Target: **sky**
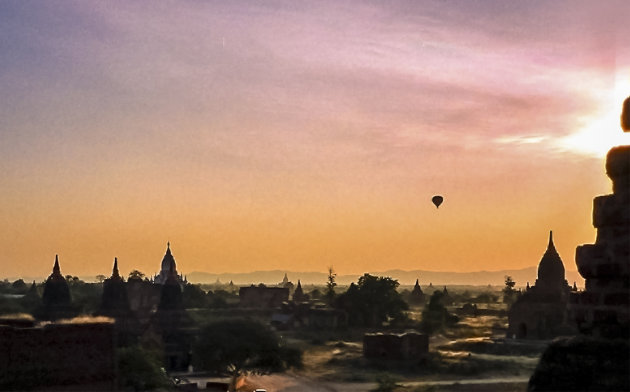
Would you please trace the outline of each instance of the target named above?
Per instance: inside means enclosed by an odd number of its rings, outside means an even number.
[[[47,276],[58,253],[63,274],[88,276],[109,273],[115,256],[124,275],[134,268],[151,275],[157,272],[168,240],[180,271],[243,272],[258,270],[325,271],[331,265],[340,275],[390,269],[452,271],[517,269],[537,265],[545,250],[550,229],[567,270],[575,270],[575,246],[596,240],[591,222],[592,198],[612,191],[604,170],[605,153],[611,146],[630,143],[618,126],[622,100],[630,94],[630,6],[621,1],[343,1],[37,1],[7,0],[0,2],[0,240],[3,276]],[[430,201],[436,193],[445,197],[439,210]]]

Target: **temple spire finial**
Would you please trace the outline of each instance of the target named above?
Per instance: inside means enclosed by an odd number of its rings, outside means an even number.
[[[548,248],[553,248],[555,247],[553,241],[553,232],[554,231],[550,230],[549,235],[549,241]]]
[[[112,277],[120,277],[117,263],[117,257],[115,257],[113,269],[112,273]]]

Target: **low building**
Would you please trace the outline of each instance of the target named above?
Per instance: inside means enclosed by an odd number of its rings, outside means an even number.
[[[403,334],[385,333],[370,333],[364,335],[363,344],[363,353],[366,358],[376,359],[397,360],[407,360],[420,359],[428,354],[429,344],[428,335],[415,332],[408,332]]]
[[[248,287],[241,287],[239,290],[240,307],[265,308],[276,308],[281,306],[283,302],[289,301],[289,288],[283,287],[269,287],[262,285],[256,286],[252,285]]]

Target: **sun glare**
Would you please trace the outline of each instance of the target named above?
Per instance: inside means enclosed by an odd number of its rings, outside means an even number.
[[[582,125],[579,130],[574,133],[562,138],[558,141],[558,147],[564,150],[585,154],[600,158],[605,157],[608,151],[614,146],[624,144],[630,144],[630,135],[621,131],[620,120],[621,109],[623,101],[630,95],[630,70],[628,70],[623,78],[621,77],[616,78],[615,88],[613,92],[603,98],[601,105],[601,110],[594,115],[582,118],[580,122]]]

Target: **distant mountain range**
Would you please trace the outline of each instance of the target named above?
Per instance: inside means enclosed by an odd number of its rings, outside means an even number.
[[[446,272],[417,270],[407,271],[396,269],[377,272],[373,271],[368,273],[378,276],[387,276],[398,280],[401,285],[412,285],[418,278],[422,287],[431,283],[435,285],[504,285],[505,276],[511,276],[516,283],[518,287],[525,286],[528,281],[533,286],[537,276],[537,267],[529,267],[524,269],[491,271],[461,272]],[[325,285],[327,278],[327,272],[300,272],[280,270],[272,270],[270,271],[256,271],[244,273],[224,273],[220,274],[196,271],[187,274],[188,281],[195,283],[214,283],[218,280],[223,283],[232,282],[237,285],[245,285],[262,283],[269,284],[276,284],[282,281],[285,272],[292,283],[297,283],[298,278],[303,284]],[[347,285],[358,280],[360,274],[348,274],[346,275],[338,275],[336,280],[338,284]],[[581,287],[584,281],[577,271],[566,270],[566,278],[570,285],[575,281]]]

